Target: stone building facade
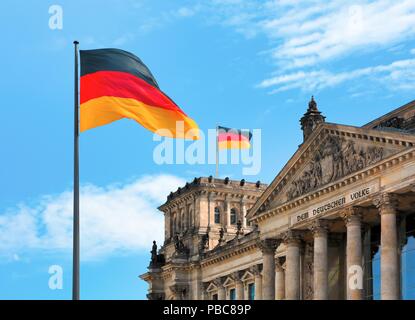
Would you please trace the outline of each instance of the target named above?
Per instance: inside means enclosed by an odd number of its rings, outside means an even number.
[[[269,185],[209,177],[197,178],[168,196],[166,203],[159,207],[165,218],[165,241],[160,250],[154,243],[148,272],[139,277],[149,283],[148,299],[165,299],[245,300],[347,299],[391,299],[414,298],[415,246],[415,100],[361,127],[327,123],[313,98],[300,122],[304,135],[304,141],[275,178]]]

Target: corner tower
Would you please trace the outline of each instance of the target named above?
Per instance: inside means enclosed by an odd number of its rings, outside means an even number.
[[[307,111],[300,120],[301,126],[302,131],[303,129],[303,141],[306,141],[311,134],[318,125],[320,123],[321,123],[325,122],[325,118],[318,109],[317,107],[317,103],[315,101],[313,96],[312,95],[310,102],[309,102]]]

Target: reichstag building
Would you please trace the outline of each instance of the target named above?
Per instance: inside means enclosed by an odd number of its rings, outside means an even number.
[[[169,194],[166,202],[159,207],[165,218],[165,242],[160,248],[153,244],[148,272],[139,276],[149,284],[147,299],[258,300],[310,300],[415,299],[415,100],[360,127],[329,123],[318,109],[313,97],[301,121],[304,140],[273,181],[269,184],[205,177],[197,178]]]

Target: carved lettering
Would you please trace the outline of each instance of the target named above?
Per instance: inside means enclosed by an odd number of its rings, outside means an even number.
[[[351,195],[350,193],[350,198],[352,201],[366,196],[369,195],[370,191],[370,188],[366,188],[357,192],[352,193]]]
[[[379,190],[379,184],[375,183],[367,186],[362,187],[359,189],[350,192],[318,205],[308,208],[308,210],[300,214],[293,215],[291,218],[291,225],[299,223],[309,219],[314,218],[330,211],[336,209],[343,207],[354,202],[365,198]]]
[[[297,216],[297,222],[299,222],[308,218],[309,217],[309,213],[307,212],[304,213]]]

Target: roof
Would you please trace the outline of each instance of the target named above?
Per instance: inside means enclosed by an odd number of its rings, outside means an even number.
[[[373,128],[377,126],[383,122],[391,118],[395,117],[404,113],[411,109],[415,109],[415,100],[412,101],[400,107],[393,110],[388,113],[381,116],[382,117],[377,118],[366,124],[361,127],[363,128]]]

